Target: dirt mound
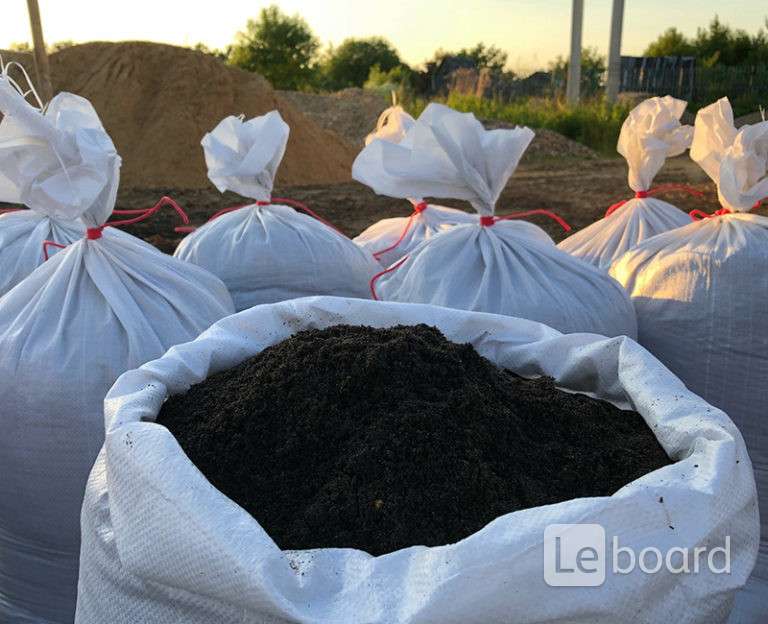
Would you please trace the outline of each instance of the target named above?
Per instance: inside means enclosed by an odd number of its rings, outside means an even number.
[[[339,137],[319,127],[278,96],[266,80],[258,75],[224,65],[219,59],[194,50],[147,42],[102,43],[98,42],[65,48],[50,57],[54,92],[69,91],[88,98],[94,105],[123,158],[122,183],[123,187],[148,187],[203,188],[209,186],[200,139],[225,116],[242,113],[249,118],[277,108],[291,129],[287,150],[278,175],[278,183],[287,185],[336,183],[351,180],[350,168],[356,152]]]
[[[278,91],[279,95],[290,102],[304,114],[324,128],[338,134],[347,140],[357,150],[362,149],[365,137],[375,128],[378,117],[390,104],[389,99],[380,93],[356,88],[349,88],[333,94],[319,94],[290,91]]]
[[[438,329],[422,325],[381,329],[341,325],[321,330],[302,331],[233,368],[215,375],[165,403],[156,421],[172,431],[186,453],[211,483],[253,515],[282,549],[353,547],[378,555],[413,545],[433,546],[459,541],[497,517],[513,511],[582,497],[609,496],[631,481],[670,462],[642,416],[589,397],[557,390],[551,378],[524,380],[482,358],[471,345],[449,342]]]
[[[541,128],[534,128],[535,136],[525,153],[524,159],[539,158],[557,158],[566,157],[588,159],[594,159],[599,157],[597,153],[588,147],[552,130]],[[515,128],[515,124],[500,121],[486,120],[482,122],[487,130]]]

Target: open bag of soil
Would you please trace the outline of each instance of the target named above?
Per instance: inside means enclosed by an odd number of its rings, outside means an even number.
[[[565,333],[584,331],[610,336],[637,336],[633,306],[623,288],[605,272],[557,248],[541,227],[516,219],[529,213],[495,216],[497,200],[535,134],[528,128],[486,130],[471,113],[460,113],[440,104],[429,104],[399,144],[375,139],[359,154],[353,166],[353,177],[371,186],[378,193],[394,197],[445,197],[469,201],[477,212],[470,223],[457,224],[425,240],[374,280],[371,288],[377,299],[407,303],[426,303],[460,309],[521,317],[541,322]]]
[[[757,202],[768,196],[768,121],[735,129],[730,103],[724,98],[698,112],[691,154],[717,185],[722,208],[687,226],[653,237],[627,253],[610,268],[613,276],[626,286],[638,313],[639,341],[685,382],[690,389],[729,415],[744,435],[756,474],[762,525],[760,553],[753,577],[738,601],[740,614],[735,624],[759,624],[768,618],[768,419],[768,271],[768,218],[748,213]]]
[[[629,186],[635,193],[634,197],[611,206],[603,218],[563,240],[558,247],[606,271],[610,268],[611,263],[619,258],[627,251],[650,237],[690,223],[690,217],[678,208],[653,196],[659,192],[677,190],[695,191],[681,185],[670,185],[651,188],[654,177],[662,167],[666,158],[681,154],[690,146],[693,130],[679,121],[685,110],[686,102],[668,96],[649,98],[636,106],[623,123],[616,150],[627,160]]]
[[[225,118],[202,139],[210,179],[221,192],[231,190],[255,201],[213,219],[183,239],[175,253],[175,257],[207,269],[221,279],[230,291],[237,311],[257,305],[312,295],[331,295],[370,298],[369,281],[380,267],[371,256],[330,225],[301,212],[271,196],[275,175],[284,155],[290,129],[276,110],[267,114],[247,121],[233,116]]]
[[[223,283],[208,272],[158,252],[153,246],[104,224],[114,210],[121,160],[89,101],[64,91],[52,100],[45,115],[25,102],[22,94],[8,88],[0,78],[0,111],[16,133],[13,149],[20,163],[45,163],[45,167],[26,169],[27,189],[43,214],[80,221],[84,235],[36,269],[0,299],[0,556],[0,621],[67,624],[73,621],[77,588],[81,509],[85,483],[104,439],[103,398],[119,375],[163,354],[171,345],[191,340],[214,322],[233,312],[232,301]]]
[[[734,592],[743,585],[754,564],[758,533],[754,478],[742,437],[727,416],[691,393],[643,348],[624,336],[610,339],[588,334],[565,335],[538,323],[510,317],[435,307],[337,298],[310,298],[260,306],[223,320],[192,342],[172,348],[165,356],[119,378],[105,401],[106,442],[90,476],[83,511],[83,533],[77,623],[105,622],[207,623],[212,621],[367,623],[404,622],[481,623],[513,621],[517,623],[722,622],[728,616]],[[631,481],[610,496],[574,499],[503,514],[456,541],[434,546],[414,545],[375,556],[353,548],[282,550],[256,518],[223,494],[195,467],[170,431],[155,422],[169,395],[180,395],[208,378],[238,366],[275,345],[277,363],[282,341],[304,330],[320,330],[341,325],[393,328],[423,324],[434,326],[453,344],[469,345],[495,365],[527,378],[550,376],[560,388],[608,401],[618,408],[637,410],[673,463]],[[702,571],[691,577],[664,571],[649,576],[638,569],[627,575],[608,574],[603,585],[580,590],[548,586],[544,579],[544,529],[554,523],[596,523],[636,552],[650,546],[664,550],[725,543],[730,535],[731,574]],[[413,377],[436,375],[437,370],[413,368]],[[388,500],[373,501],[373,510],[387,510]],[[253,453],[252,466],[258,470],[259,453]],[[297,453],[295,462],[314,461]],[[284,450],[290,440],[274,445]],[[280,367],[274,374],[291,374]]]

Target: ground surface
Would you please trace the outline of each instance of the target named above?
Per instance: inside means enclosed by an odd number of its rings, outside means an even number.
[[[563,217],[577,230],[586,226],[602,216],[609,205],[631,195],[626,183],[626,165],[622,159],[603,160],[599,159],[583,160],[571,158],[558,160],[546,159],[524,162],[508,184],[497,205],[498,214],[542,208],[554,211]],[[406,201],[378,196],[362,184],[348,183],[337,185],[276,188],[274,195],[290,197],[304,202],[347,234],[353,236],[381,218],[409,215],[410,206]],[[245,199],[230,193],[222,195],[213,187],[209,190],[151,189],[121,190],[118,202],[118,208],[137,208],[150,206],[163,194],[170,194],[186,209],[195,225],[200,225],[215,211],[228,206],[245,203]],[[668,161],[655,183],[686,183],[706,192],[705,201],[679,193],[667,194],[664,198],[685,210],[701,208],[710,212],[718,208],[715,189],[700,169],[685,156]],[[125,229],[146,239],[167,252],[172,252],[182,235],[172,230],[178,221],[172,211],[159,213],[146,222]],[[559,241],[565,236],[557,224],[542,216],[531,219]],[[469,209],[468,204],[447,200],[442,204]]]

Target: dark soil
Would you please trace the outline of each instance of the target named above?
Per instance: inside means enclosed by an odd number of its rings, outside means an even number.
[[[641,416],[602,401],[557,390],[551,378],[525,380],[492,364],[470,346],[451,343],[436,329],[423,325],[385,329],[340,325],[324,330],[304,331],[264,351],[239,366],[216,375],[167,401],[156,420],[173,433],[188,456],[212,484],[252,514],[282,549],[353,547],[377,555],[414,545],[434,546],[459,541],[505,513],[580,497],[609,496],[629,482],[670,462]]]

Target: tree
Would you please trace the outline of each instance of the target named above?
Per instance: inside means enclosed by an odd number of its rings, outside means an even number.
[[[667,30],[648,46],[645,52],[645,56],[694,56],[705,66],[710,67],[718,65],[730,66],[743,65],[756,65],[768,63],[768,33],[762,28],[753,36],[740,29],[735,30],[722,23],[716,15],[707,28],[698,28],[696,36],[692,39],[687,38],[673,27]]]
[[[228,46],[224,49],[212,48],[202,42],[198,42],[191,48],[196,51],[213,56],[219,59],[223,60],[227,60],[229,56],[232,46]]]
[[[258,72],[267,78],[276,88],[287,89],[300,89],[310,85],[313,75],[312,63],[319,46],[318,41],[305,21],[298,15],[291,16],[285,15],[276,5],[262,9],[258,20],[249,20],[245,31],[238,33],[235,43],[229,51],[228,63],[249,71]]]
[[[377,65],[380,71],[385,73],[402,64],[398,53],[390,43],[381,37],[374,37],[365,39],[350,38],[345,40],[341,45],[334,49],[330,49],[322,65],[323,82],[325,87],[333,90],[337,90],[349,87],[362,87],[368,78],[372,68]]]
[[[673,27],[668,29],[645,49],[644,56],[658,57],[659,56],[695,56],[695,50],[693,45],[682,33]]]
[[[582,95],[591,96],[596,94],[603,85],[603,81],[607,68],[605,56],[599,54],[596,48],[587,47],[582,49],[581,60],[581,91]],[[556,60],[550,64],[550,69],[556,82],[562,83],[564,86],[568,70],[568,60],[559,55]]]
[[[503,71],[508,59],[508,53],[493,45],[487,46],[481,42],[470,48],[463,48],[456,52],[448,52],[441,49],[436,52],[433,61],[439,64],[445,57],[455,57],[461,59],[470,60],[478,69],[487,68],[499,72]]]

